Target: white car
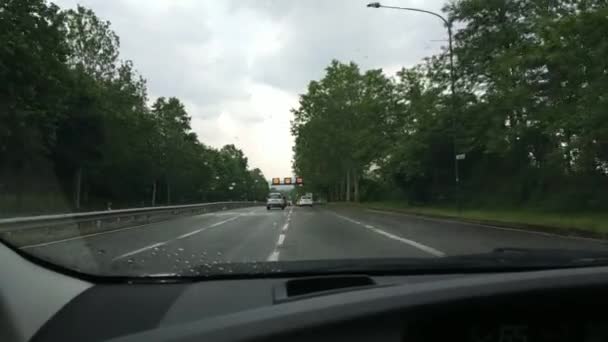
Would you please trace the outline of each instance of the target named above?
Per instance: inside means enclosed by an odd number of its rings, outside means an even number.
[[[284,210],[286,206],[286,200],[282,194],[278,193],[270,193],[267,200],[267,204],[266,205],[268,211],[272,208],[280,208]]]
[[[312,207],[313,205],[313,199],[310,197],[301,197],[299,201],[299,206],[308,206]]]

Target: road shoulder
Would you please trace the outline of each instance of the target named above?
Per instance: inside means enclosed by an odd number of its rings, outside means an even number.
[[[522,231],[547,235],[551,235],[592,240],[599,240],[604,241],[608,240],[608,232],[602,232],[578,228],[558,227],[554,226],[504,221],[472,218],[438,214],[418,212],[413,208],[389,208],[372,204],[362,203],[330,203],[329,207],[347,207],[360,209],[375,212],[396,215],[400,215],[447,222],[464,223],[493,228]]]

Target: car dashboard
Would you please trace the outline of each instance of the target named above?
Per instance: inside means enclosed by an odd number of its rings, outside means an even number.
[[[608,341],[608,322],[601,313],[601,306],[594,305],[591,297],[584,300],[564,300],[565,295],[557,292],[552,294],[537,293],[528,295],[499,298],[483,298],[445,305],[443,309],[431,308],[415,310],[403,316],[403,330],[398,340],[405,341],[469,341],[473,342],[484,341],[488,342],[515,341],[545,341],[549,342],[572,341]]]
[[[333,275],[310,277],[216,280],[181,283],[163,283],[99,284],[91,287],[70,301],[37,332],[32,341],[111,341],[115,342],[162,341],[417,341],[608,341],[608,326],[603,310],[607,303],[608,267],[525,272],[399,276]]]

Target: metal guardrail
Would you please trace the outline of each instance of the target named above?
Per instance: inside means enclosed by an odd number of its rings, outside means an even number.
[[[211,212],[253,206],[258,205],[262,202],[215,202],[211,203],[206,203],[176,206],[150,207],[126,209],[101,211],[37,216],[0,219],[0,233],[11,232],[39,228],[49,228],[57,226],[89,224],[93,224],[97,228],[101,229],[104,224],[110,222],[114,224],[133,222],[152,222],[154,218],[175,216],[187,214],[193,215]]]

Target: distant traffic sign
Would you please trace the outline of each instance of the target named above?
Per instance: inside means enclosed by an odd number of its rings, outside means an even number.
[[[303,184],[303,178],[301,177],[296,177],[296,184],[300,184],[299,185]]]
[[[285,178],[284,179],[284,185],[291,185],[292,183],[292,179],[291,177],[287,177]]]
[[[272,185],[280,185],[281,183],[281,182],[280,178],[273,178],[272,181]]]

